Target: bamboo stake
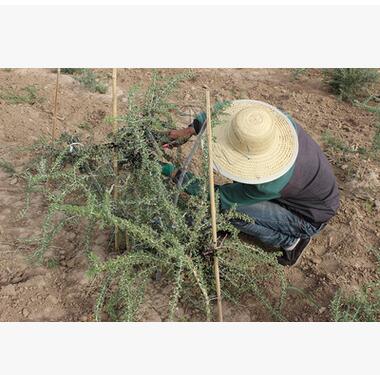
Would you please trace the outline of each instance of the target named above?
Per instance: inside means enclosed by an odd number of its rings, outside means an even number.
[[[54,101],[53,122],[52,135],[52,141],[56,140],[55,139],[55,136],[57,124],[57,112],[58,100],[59,86],[60,72],[60,68],[57,68],[57,72],[56,83]]]
[[[213,248],[214,268],[217,297],[218,319],[221,323],[223,320],[223,314],[221,296],[221,291],[218,256],[216,252],[217,242],[217,234],[216,211],[215,200],[214,179],[213,164],[212,141],[211,111],[210,98],[210,92],[207,88],[206,91],[207,125],[208,152],[209,170],[209,179],[210,201],[212,231]]]
[[[115,134],[117,130],[117,68],[113,68],[112,73],[112,117],[113,133]],[[113,168],[115,176],[115,180],[114,184],[113,195],[114,200],[117,201],[118,195],[118,163],[116,149],[113,152]],[[119,230],[117,226],[115,228],[115,251],[118,252],[120,248],[120,243]]]

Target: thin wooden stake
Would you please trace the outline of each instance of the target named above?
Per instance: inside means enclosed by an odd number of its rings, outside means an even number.
[[[210,201],[211,217],[212,231],[214,267],[215,281],[216,285],[217,299],[218,315],[218,319],[221,323],[223,320],[223,315],[221,294],[221,290],[218,257],[216,252],[217,242],[217,234],[216,211],[215,200],[214,179],[213,164],[212,141],[211,111],[210,98],[210,92],[207,88],[206,91],[207,125],[208,152],[209,170],[209,179]]]
[[[112,73],[112,117],[113,133],[115,134],[118,128],[117,123],[117,68],[113,68]],[[114,186],[113,191],[113,198],[116,203],[118,196],[118,163],[116,149],[113,152],[113,168],[115,176]],[[119,228],[115,225],[115,251],[118,252],[120,248]]]
[[[54,101],[53,122],[52,135],[52,141],[56,140],[55,139],[56,130],[57,124],[57,112],[58,102],[59,86],[60,72],[60,68],[58,68],[57,71],[56,83]]]

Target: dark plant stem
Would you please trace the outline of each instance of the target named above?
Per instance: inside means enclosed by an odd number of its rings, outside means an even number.
[[[184,179],[184,177],[189,167],[195,153],[198,149],[201,142],[201,139],[203,135],[206,128],[207,123],[207,119],[203,124],[197,137],[187,157],[184,162],[178,179],[177,186],[178,190],[180,189],[183,183]],[[178,191],[174,199],[174,203],[175,207],[178,203],[179,195],[180,192]]]

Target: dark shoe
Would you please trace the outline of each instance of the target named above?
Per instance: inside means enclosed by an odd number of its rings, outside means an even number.
[[[293,250],[282,250],[283,254],[283,255],[277,258],[277,259],[279,263],[280,264],[284,266],[292,266],[296,264],[300,257],[302,253],[309,244],[311,240],[311,238],[307,238],[305,239],[301,239]]]

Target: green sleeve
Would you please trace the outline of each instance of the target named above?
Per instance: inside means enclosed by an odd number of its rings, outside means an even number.
[[[275,180],[267,183],[252,185],[240,183],[236,182],[222,185],[217,187],[220,196],[221,208],[225,210],[229,209],[236,204],[237,207],[249,205],[264,201],[280,198],[282,189],[286,186],[293,174],[294,165],[286,174]],[[191,195],[198,195],[201,189],[200,190],[199,180],[192,173],[187,172],[184,177],[183,187],[185,185],[185,191]],[[170,164],[164,164],[162,168],[162,173],[168,177],[174,170],[174,166]]]
[[[201,189],[199,179],[191,173],[190,172],[186,172],[184,176],[183,183],[181,185],[185,187],[184,191],[189,194],[192,195],[197,195],[200,193]],[[161,166],[161,173],[165,176],[170,177],[176,169],[174,165],[169,163],[163,163]]]
[[[162,174],[168,177],[172,175],[172,174],[175,170],[175,166],[173,164],[169,163],[162,163],[161,166],[161,170]]]
[[[219,191],[220,196],[221,206],[223,210],[229,209],[236,204],[237,207],[251,205],[263,201],[279,198],[281,193],[270,183],[259,185],[249,185],[238,183],[231,183],[220,186]]]
[[[223,185],[219,187],[219,191],[221,204],[221,208],[224,210],[229,209],[236,204],[237,207],[249,205],[264,201],[280,198],[282,189],[284,188],[289,181],[293,173],[294,165],[286,174],[275,180],[267,183],[253,185],[238,183],[236,182]]]

